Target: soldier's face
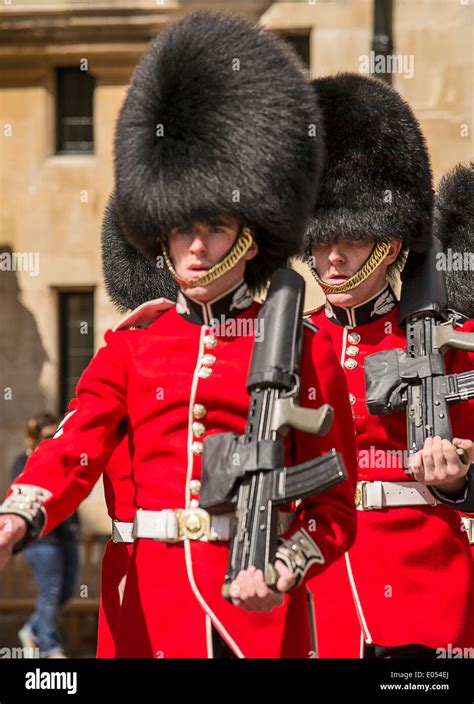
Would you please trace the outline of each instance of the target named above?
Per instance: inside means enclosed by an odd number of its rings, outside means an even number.
[[[341,239],[329,245],[317,245],[312,248],[313,262],[320,277],[326,283],[334,285],[343,283],[359,271],[371,253],[374,245],[374,241],[364,242],[357,242]],[[400,244],[395,240],[391,240],[392,248],[388,256],[366,280],[353,289],[344,293],[326,295],[328,299],[334,305],[346,307],[357,305],[367,300],[385,286],[388,265],[394,261],[400,249]]]
[[[223,259],[228,253],[237,239],[241,224],[237,219],[226,215],[220,215],[212,220],[204,222],[196,222],[186,228],[172,228],[168,242],[169,250],[175,269],[179,276],[186,279],[190,279],[206,274],[209,269]],[[210,300],[227,290],[243,278],[247,260],[252,258],[257,253],[255,244],[243,259],[238,262],[232,269],[207,286],[196,286],[183,289],[188,297],[202,301]]]

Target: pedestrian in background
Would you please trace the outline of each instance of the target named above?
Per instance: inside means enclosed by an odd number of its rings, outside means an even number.
[[[39,592],[35,610],[18,634],[22,647],[30,649],[39,649],[40,657],[53,658],[61,658],[65,657],[58,630],[60,612],[74,594],[77,579],[79,563],[79,521],[75,512],[45,537],[25,549],[24,554],[36,580]],[[26,449],[15,458],[11,470],[11,481],[15,480],[22,472],[28,458],[42,440],[53,437],[58,425],[57,417],[47,412],[43,412],[32,417],[27,424],[25,440]]]

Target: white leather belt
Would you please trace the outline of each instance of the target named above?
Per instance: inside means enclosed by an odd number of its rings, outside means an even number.
[[[158,511],[138,510],[135,516],[132,532],[132,538],[147,538],[159,541],[174,543],[187,539],[205,541],[230,540],[234,514],[211,515],[202,508],[191,508],[189,509],[166,509]]]
[[[132,535],[133,523],[131,522],[124,522],[113,520],[112,523],[112,541],[115,543],[132,543],[133,539]]]
[[[198,508],[191,509],[168,509],[157,511],[138,510],[133,523],[112,520],[112,542],[117,543],[133,543],[135,538],[149,538],[154,540],[172,543],[187,539],[207,541],[224,540],[230,540],[235,519],[234,514],[211,515],[205,510]],[[288,529],[295,517],[294,512],[279,512],[279,532],[283,533]]]
[[[438,502],[426,486],[418,482],[359,481],[357,484],[355,500],[356,509],[361,511],[374,510],[392,507],[404,507],[420,505],[428,505],[435,506]]]
[[[461,519],[465,529],[470,544],[474,546],[474,518],[470,518],[462,515]]]

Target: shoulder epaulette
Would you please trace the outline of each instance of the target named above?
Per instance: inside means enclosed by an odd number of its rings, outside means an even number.
[[[159,298],[154,300],[145,302],[129,313],[120,321],[114,326],[113,331],[137,329],[143,329],[147,328],[163,313],[176,305],[174,302],[164,298]]]

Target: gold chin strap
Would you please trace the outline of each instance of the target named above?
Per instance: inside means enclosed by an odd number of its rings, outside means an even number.
[[[329,284],[323,281],[317,273],[314,267],[309,266],[311,272],[325,294],[334,294],[346,292],[355,288],[368,278],[383,261],[387,256],[391,247],[390,243],[383,241],[377,243],[374,247],[370,255],[362,267],[351,277],[342,284]]]
[[[173,266],[167,251],[165,241],[161,242],[164,257],[166,264],[172,276],[178,284],[187,288],[198,286],[206,286],[220,277],[235,266],[239,260],[241,260],[253,243],[253,237],[248,227],[243,227],[235,243],[229,252],[223,259],[208,270],[206,274],[189,279],[182,278],[178,275]]]

